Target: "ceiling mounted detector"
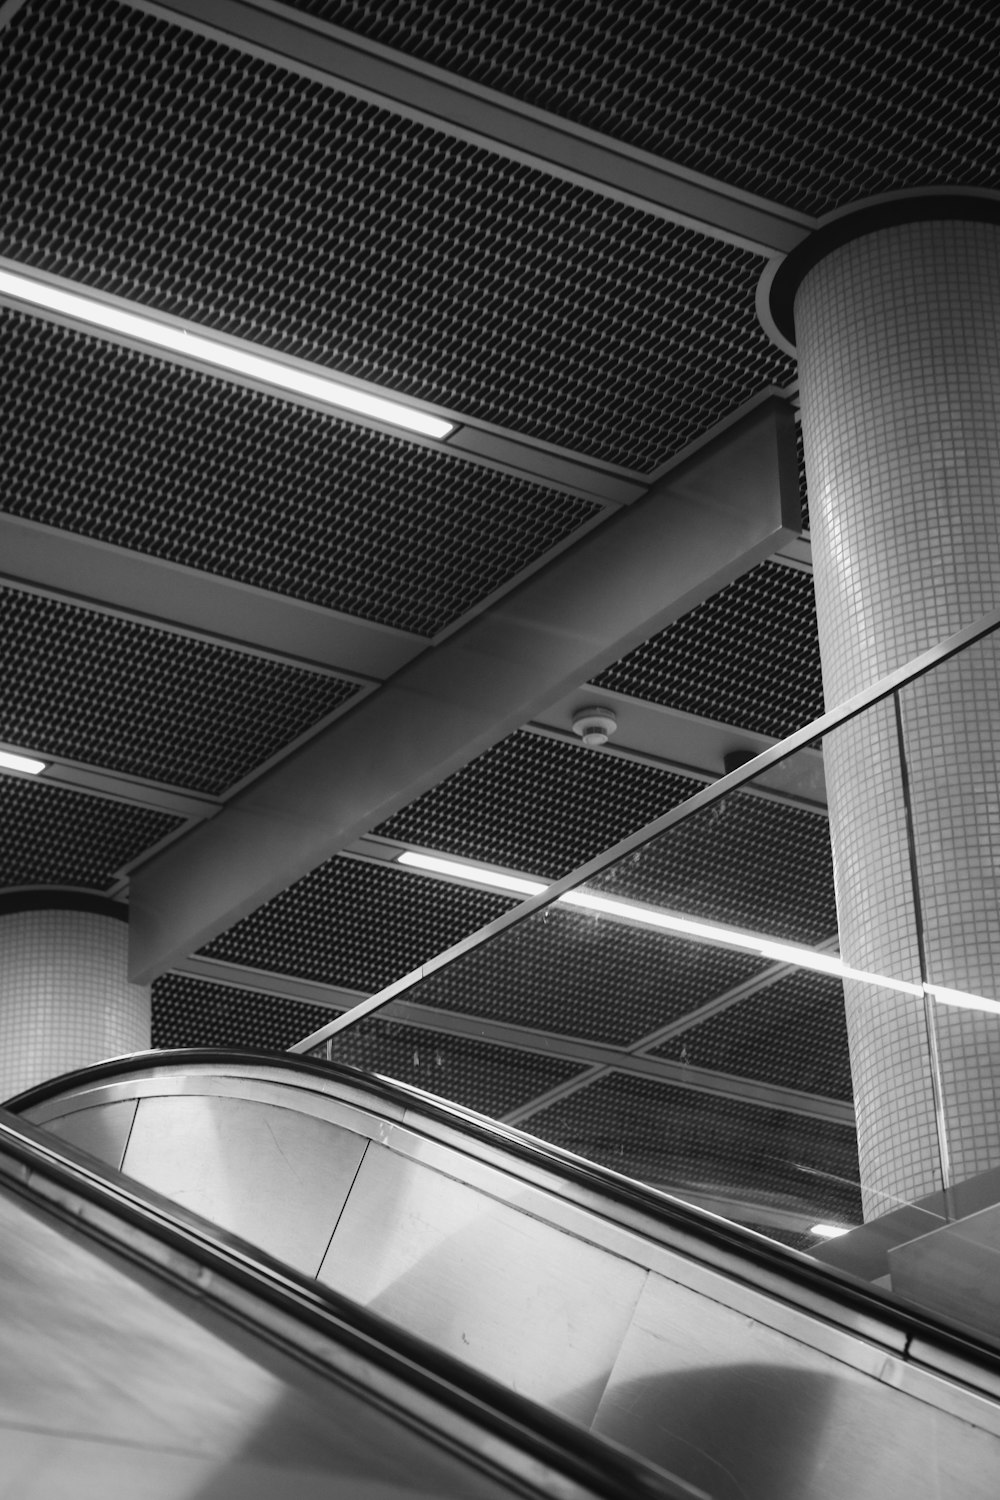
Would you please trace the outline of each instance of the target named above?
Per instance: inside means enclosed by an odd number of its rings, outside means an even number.
[[[615,713],[610,709],[597,706],[592,706],[580,710],[575,713],[572,723],[573,730],[582,740],[585,745],[595,747],[605,744],[617,730],[617,721]]]

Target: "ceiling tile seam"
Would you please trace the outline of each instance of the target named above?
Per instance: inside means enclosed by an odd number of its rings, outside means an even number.
[[[589,748],[592,753],[608,759],[624,761],[677,775],[709,785],[720,777],[721,773],[665,758],[618,743]],[[529,721],[520,732],[580,748],[582,744],[580,737],[571,730],[565,730],[535,721]],[[592,692],[596,703],[607,697],[613,697],[623,702],[644,703],[643,699],[629,699],[626,694],[612,693],[589,683],[583,685],[581,692]]]
[[[643,1053],[683,1034],[692,1028],[740,1003],[799,971],[791,964],[775,963],[760,973],[742,982],[644,1037],[629,1046],[629,1052]],[[814,945],[816,951],[839,954],[839,939],[835,937]]]
[[[430,438],[377,418],[342,410],[303,393],[287,390],[241,372],[221,368],[175,351],[0,292],[0,307],[223,383],[262,394],[274,400],[299,406],[341,423],[381,433],[417,447],[448,454],[458,460],[480,468],[529,480],[541,488],[599,502],[614,508],[638,498],[651,481],[645,472],[576,450],[440,406],[427,406],[428,411],[455,423],[455,430],[444,440]],[[129,312],[208,337],[214,341],[301,370],[355,386],[361,391],[425,409],[414,399],[322,366],[190,322],[146,305],[94,290],[85,284],[0,256],[0,268],[98,300]],[[513,450],[506,460],[475,450],[475,433],[502,440]],[[565,477],[551,471],[560,464],[567,465]],[[535,453],[545,455],[545,462],[532,461]]]
[[[119,802],[177,812],[185,818],[183,832],[216,815],[229,800],[244,790],[260,776],[294,753],[367,696],[366,692],[359,692],[340,704],[215,797],[176,785],[130,777],[92,762],[80,762],[38,751],[47,761],[90,772],[115,784],[104,788],[44,774],[39,778],[25,776],[19,778],[62,787],[66,790]],[[164,845],[160,842],[133,860],[121,873],[132,874],[145,859],[159,852]],[[0,774],[19,775],[12,771]]]
[[[37,751],[38,756],[46,761],[46,770],[38,776],[23,776],[41,785],[53,785],[85,795],[104,796],[110,800],[162,810],[193,821],[212,816],[223,806],[221,799],[170,784],[140,777],[43,751]],[[12,742],[0,741],[0,748],[23,754],[29,748]],[[1,774],[17,776],[17,772],[5,770]]]
[[[588,748],[590,753],[609,759],[632,763],[695,781],[707,786],[723,778],[724,770],[709,770],[658,756],[620,744]],[[789,792],[751,785],[741,789],[756,799],[794,807],[799,810],[826,817],[829,810],[824,806]],[[572,732],[529,720],[519,732],[581,748],[583,742]],[[629,699],[627,695],[585,684],[583,688],[592,689],[595,701],[610,697],[622,702],[645,703],[643,699]],[[736,726],[719,724],[714,721],[700,720],[734,736],[749,733]],[[438,854],[442,851],[421,847],[423,853]],[[779,741],[767,738],[768,747]]]
[[[3,769],[0,773],[0,778],[29,783],[35,786],[56,788],[63,793],[94,801],[104,801],[171,814],[181,817],[185,828],[193,826],[219,810],[214,805],[210,812],[202,814],[183,814],[162,803],[139,797],[131,791],[124,792],[99,786],[82,786],[77,783],[47,778],[44,773],[39,776]],[[191,798],[198,798],[200,794],[194,793]]]
[[[0,578],[0,585],[49,600],[246,655],[256,655],[266,661],[359,685],[378,684],[425,647],[429,638],[398,627],[369,620],[202,569],[0,510],[0,551],[18,559]],[[192,613],[231,623],[241,620],[241,633],[191,619]],[[268,638],[275,631],[294,637],[304,649],[289,649]],[[156,598],[156,608],[143,609],[131,600]],[[80,576],[86,579],[89,592],[73,586]],[[164,605],[170,600],[174,614]]]
[[[71,792],[123,803],[174,812],[186,819],[186,826],[190,827],[217,814],[229,800],[274,766],[298,750],[363,699],[368,693],[359,692],[334,708],[216,796],[177,784],[139,777],[95,762],[74,760],[37,747],[0,740],[0,747],[23,753],[32,753],[45,760],[55,773],[36,776],[4,769],[0,774],[45,785],[56,785]],[[73,779],[72,771],[78,771],[83,779],[92,776],[95,780]]]
[[[588,1071],[596,1074],[614,1073],[652,1078],[693,1092],[716,1094],[791,1112],[841,1120],[849,1112],[853,1119],[853,1108],[835,1099],[658,1058],[639,1058],[621,1047],[489,1020],[461,1012],[451,1012],[408,1002],[398,1002],[392,1015],[379,1018],[436,1034],[476,1039],[482,1043],[534,1055],[596,1065]],[[175,965],[167,972],[249,990],[276,999],[302,999],[302,995],[274,982],[281,977],[263,971],[246,970],[247,978],[257,983],[242,983],[243,966],[225,965],[232,977],[210,978],[204,967],[216,961],[202,959],[197,966]],[[343,1003],[331,999],[308,1002],[341,1012]],[[264,989],[259,983],[262,976],[269,982]],[[350,992],[338,991],[346,1000]]]
[[[235,25],[230,29],[204,20],[199,3],[146,0],[125,0],[132,7],[310,79],[337,92],[375,104],[393,114],[657,218],[766,258],[792,249],[815,225],[815,218],[663,158],[369,40],[347,30],[267,0],[257,0],[256,15],[246,7],[228,6]],[[629,178],[647,184],[645,191],[622,186]],[[699,213],[680,207],[678,199],[702,206]],[[549,142],[547,154],[536,149],[540,134]],[[333,60],[320,66],[316,60],[321,51]],[[518,136],[533,143],[531,150],[517,143]],[[581,158],[593,163],[588,170],[580,170]],[[479,116],[479,128],[469,122],[470,114]],[[350,55],[348,66],[334,59]],[[427,108],[432,97],[438,101],[437,108]],[[494,129],[481,128],[493,119]]]
[[[269,649],[223,635],[110,604],[59,588],[43,585],[0,571],[0,589],[9,589],[53,602],[82,612],[114,618],[152,632],[186,639],[238,655],[252,657],[319,678],[335,679],[357,686],[359,690],[370,690],[381,685],[380,679],[295,656],[277,649]],[[329,611],[331,617],[339,617],[339,612]],[[61,528],[46,528],[57,531]]]
[[[621,760],[708,785],[720,779],[725,773],[723,767],[710,768],[657,755],[652,752],[633,748],[625,743],[591,748],[597,753],[608,758]],[[824,803],[787,790],[762,785],[748,787],[747,791],[759,799],[779,803],[828,818],[828,806]],[[577,694],[581,700],[593,698],[594,706],[603,706],[607,699],[613,700],[611,706],[634,706],[641,709],[658,707],[647,699],[633,698],[616,690],[584,684]],[[754,738],[765,742],[752,753],[760,753],[779,741],[736,726],[686,715],[680,710],[670,710],[672,715],[690,718],[694,723],[710,726],[713,731],[737,739]],[[581,743],[579,736],[554,724],[531,721],[522,726],[521,732],[579,747]]]
[[[56,769],[56,774],[34,777],[6,771],[0,773],[44,784],[60,786],[66,790],[138,806],[146,806],[173,812],[185,818],[187,828],[216,815],[229,800],[278,763],[294,753],[365,697],[367,693],[359,692],[340,704],[215,797],[179,785],[136,777],[93,762],[77,761],[39,749],[34,751]],[[58,775],[60,767],[79,770],[107,782],[107,787]],[[16,750],[25,748],[4,742],[1,747]],[[130,869],[138,868],[134,862]]]
[[[607,1069],[598,1065],[586,1069],[585,1073],[563,1081],[541,1094],[509,1111],[500,1117],[501,1123],[513,1126],[518,1126],[552,1105],[559,1103],[607,1074]]]
[[[641,1078],[705,1097],[727,1099],[759,1108],[823,1121],[850,1129],[855,1129],[855,1114],[853,1104],[819,1095],[802,1094],[776,1086],[690,1068],[677,1064],[677,1074],[646,1070],[635,1066],[628,1067],[600,1066],[580,1077],[567,1080],[560,1088],[558,1102],[577,1096],[593,1084],[607,1077]],[[549,1090],[503,1117],[504,1122],[514,1124],[526,1122],[548,1105],[539,1102],[554,1091]],[[684,1074],[698,1074],[698,1079],[687,1078]]]
[[[727,773],[722,770],[712,772],[651,756],[646,752],[628,750],[621,746],[607,745],[598,748],[598,754],[630,760],[685,776],[709,786],[721,781]],[[752,780],[738,788],[740,792],[761,800],[793,806],[802,811],[828,817],[827,806],[792,793],[754,784]],[[760,754],[781,743],[780,739],[730,724],[677,710],[671,710],[675,715],[683,712],[686,719],[720,733],[753,737],[765,742]],[[589,682],[583,685],[588,692],[592,692],[596,702],[606,699],[623,704],[647,704],[650,700],[636,697]],[[534,722],[524,725],[524,732],[579,745],[580,739],[570,732]]]

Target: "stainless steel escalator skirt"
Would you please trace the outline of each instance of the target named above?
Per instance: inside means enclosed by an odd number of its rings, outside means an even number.
[[[17,1500],[99,1500],[124,1495],[160,1500],[380,1500],[706,1500],[705,1496],[571,1427],[224,1233],[32,1126],[0,1111],[0,1493]]]
[[[149,1055],[71,1077],[14,1101],[25,1117],[513,1389],[661,1466],[721,1500],[994,1497],[1000,1488],[1000,1375],[995,1359],[894,1313],[878,1294],[650,1191],[411,1088],[306,1060],[190,1053]]]

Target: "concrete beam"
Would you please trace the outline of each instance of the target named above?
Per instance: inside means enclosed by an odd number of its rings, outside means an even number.
[[[624,509],[472,621],[406,666],[387,683],[235,798],[211,822],[198,827],[134,872],[131,894],[131,972],[141,982],[155,977],[533,717],[545,707],[774,551],[799,530],[794,414],[784,400],[766,395],[719,429],[634,505]]]

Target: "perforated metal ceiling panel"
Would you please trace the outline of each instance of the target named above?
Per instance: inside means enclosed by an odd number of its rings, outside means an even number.
[[[560,908],[551,908],[518,924],[425,979],[405,994],[407,1001],[553,1033],[623,1046],[637,1042],[655,1029],[766,969],[766,960],[730,949],[704,947],[594,914]]]
[[[787,384],[794,365],[767,340],[753,309],[760,258],[469,145],[112,0],[81,6],[72,0],[28,0],[7,28],[0,125],[9,148],[8,199],[0,246],[9,257],[523,433],[642,470],[649,470],[767,383]]]
[[[743,792],[735,792],[682,821],[588,882],[590,887],[614,896],[623,896],[734,927],[809,945],[825,942],[838,932],[828,822],[824,816]]]
[[[190,976],[168,973],[155,980],[152,986],[152,1046],[156,1048],[230,1046],[265,1051],[282,1051],[331,1019],[332,1011],[293,1000],[204,981]]]
[[[800,1210],[843,1223],[861,1223],[856,1140],[853,1129],[817,1119],[619,1074],[608,1075],[522,1122],[521,1128],[616,1170],[665,1187],[758,1202]]]
[[[292,0],[294,6],[408,54],[734,185],[814,213],[894,186],[956,181],[998,186],[996,80],[1000,70],[1000,26],[995,5],[948,0],[919,4],[882,0],[858,8],[826,0],[778,0],[752,5],[716,0],[694,6],[675,0],[640,0],[624,9],[594,0],[535,0],[512,9],[501,0],[474,0],[458,8],[441,0]]]
[[[842,980],[798,971],[774,983],[656,1048],[653,1055],[679,1060],[692,1066],[754,1079],[823,1096],[851,1100],[852,1089]]]
[[[824,712],[812,575],[766,560],[618,661],[594,680],[598,686],[780,739]]]
[[[342,680],[10,588],[0,587],[0,739],[29,749],[207,793],[220,794],[355,693],[355,686]]]
[[[181,819],[154,810],[81,794],[40,782],[0,775],[0,886],[63,885],[103,891],[110,889],[116,872],[180,825]]]
[[[701,783],[646,765],[521,730],[488,750],[385,822],[374,832],[398,841],[538,875],[547,879],[558,878],[702,788]]]
[[[38,319],[0,309],[0,428],[5,458],[4,508],[13,514],[399,628],[430,635],[450,623],[596,514],[597,504],[202,374]]]
[[[374,1017],[332,1039],[332,1060],[386,1075],[498,1118],[582,1072],[581,1065],[498,1046],[471,1038],[435,1034],[407,1024]]]
[[[388,984],[502,913],[515,903],[497,894],[444,884],[387,864],[376,865],[342,856],[332,859],[258,909],[208,946],[207,956],[263,970],[293,975],[368,993]]]

